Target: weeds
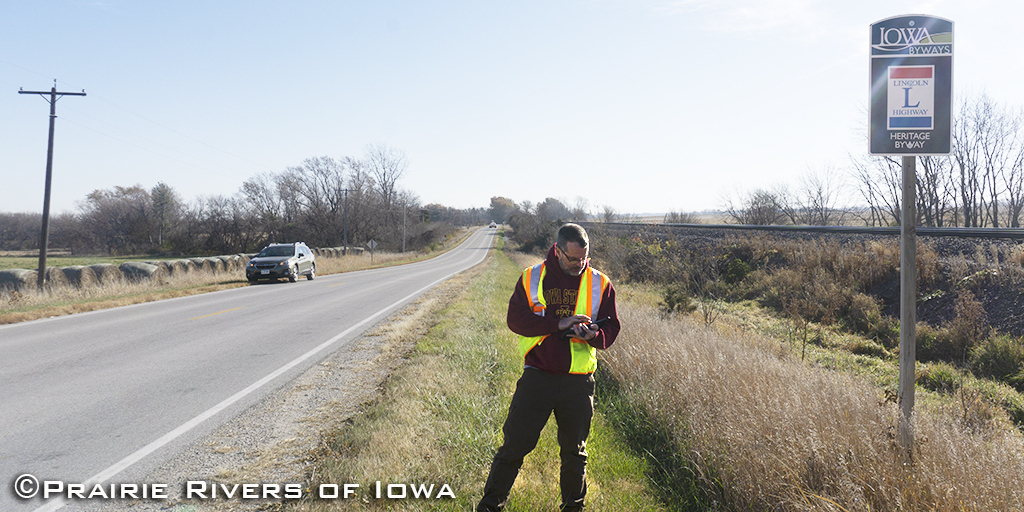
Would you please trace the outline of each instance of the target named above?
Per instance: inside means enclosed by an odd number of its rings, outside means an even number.
[[[664,428],[682,459],[677,463],[705,500],[696,502],[706,509],[745,510],[886,510],[939,511],[1020,509],[1024,504],[1024,440],[1016,430],[1006,428],[982,384],[953,369],[945,378],[934,372],[935,381],[952,385],[950,407],[920,407],[915,416],[918,445],[914,466],[904,466],[895,445],[894,431],[898,412],[894,404],[879,400],[879,390],[856,378],[830,372],[774,355],[770,341],[722,327],[716,330],[698,328],[683,317],[665,321],[650,309],[625,305],[619,309],[625,326],[622,337],[607,355],[607,367],[629,399],[648,412],[652,434]]]

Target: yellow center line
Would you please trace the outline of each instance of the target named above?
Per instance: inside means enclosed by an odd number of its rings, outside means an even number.
[[[190,320],[196,320],[205,318],[237,310],[243,309],[245,307],[237,307],[218,312],[200,316],[189,319]]]
[[[330,287],[341,286],[339,285],[347,284],[345,282],[341,282],[341,283],[334,284],[329,286]]]

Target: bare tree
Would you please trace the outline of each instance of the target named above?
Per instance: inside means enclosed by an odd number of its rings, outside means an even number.
[[[260,173],[243,182],[240,193],[245,200],[254,224],[253,229],[260,232],[264,236],[266,241],[277,240],[281,234],[285,208],[278,191],[275,176],[269,173]]]
[[[395,189],[398,181],[407,169],[408,163],[404,152],[383,144],[367,145],[366,152],[366,166],[375,183],[376,189],[381,198],[385,208],[389,208],[394,200]]]
[[[991,174],[991,181],[988,185],[989,194],[992,199],[991,209],[994,227],[1000,222],[1008,223],[1013,227],[1019,227],[1019,218],[1021,210],[1024,206],[1024,176],[1022,165],[1024,161],[1024,114],[1020,108],[1009,108],[996,105],[992,107],[993,116],[998,124],[989,135],[991,140],[986,140],[986,174]],[[1005,221],[1001,221],[999,211],[1000,204],[1006,205]]]
[[[843,220],[844,210],[837,207],[842,193],[842,186],[835,168],[829,164],[815,171],[805,174],[801,180],[802,209],[805,213],[804,219],[806,224],[823,226],[841,224]]]
[[[736,222],[740,224],[757,225],[773,225],[778,224],[785,219],[786,215],[782,204],[779,199],[778,193],[764,189],[758,189],[750,193],[737,204],[730,199],[725,208],[729,216]]]
[[[689,212],[683,212],[671,211],[666,214],[663,220],[664,223],[673,224],[696,224],[701,223],[699,218],[695,213]]]
[[[608,223],[615,222],[619,217],[618,213],[614,207],[610,205],[603,205],[602,210],[601,217],[604,222]]]
[[[954,117],[952,131],[953,142],[952,157],[956,165],[955,169],[963,221],[965,227],[980,227],[983,221],[982,210],[982,186],[980,178],[981,160],[982,152],[980,146],[980,141],[976,135],[977,131],[974,125],[978,120],[976,115],[972,112],[971,104],[966,99],[961,102],[960,111],[961,115]]]
[[[948,156],[924,156],[919,158],[917,168],[917,208],[920,225],[934,227],[943,227],[950,224],[954,225],[958,224],[957,209],[957,194],[953,177],[953,162]]]
[[[774,201],[781,213],[781,222],[787,221],[792,224],[808,224],[811,222],[807,218],[807,211],[805,203],[794,194],[790,190],[783,182],[773,187],[769,192],[774,197]]]
[[[570,215],[574,220],[583,221],[589,220],[590,214],[589,200],[584,196],[577,196],[574,201],[572,206]]]
[[[295,187],[295,199],[302,208],[303,219],[310,232],[309,242],[319,245],[334,246],[341,243],[344,222],[346,185],[344,163],[325,156],[306,159],[301,166],[289,168],[286,173],[291,175],[290,180]]]
[[[972,112],[975,117],[973,124],[977,132],[983,159],[982,185],[986,205],[985,220],[994,227],[1000,227],[1000,178],[1004,169],[1011,168],[1016,155],[1021,121],[1019,115],[1004,108],[989,98],[986,94],[982,94],[977,101]]]
[[[902,163],[894,158],[890,157],[865,157],[851,159],[855,179],[858,183],[861,194],[868,207],[868,218],[864,219],[869,226],[878,226],[899,225],[901,216],[902,178]]]
[[[1024,208],[1024,143],[1018,143],[1016,150],[1016,154],[1011,165],[1003,170],[1003,180],[1007,195],[1008,221],[1009,226],[1015,228],[1021,227],[1020,219],[1022,211]]]
[[[78,206],[93,244],[104,248],[109,254],[132,254],[138,251],[148,249],[153,242],[151,199],[149,192],[138,185],[130,187],[117,186],[108,190],[94,190]]]

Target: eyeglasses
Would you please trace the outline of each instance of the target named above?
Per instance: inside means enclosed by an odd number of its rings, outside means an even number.
[[[569,257],[567,253],[560,247],[556,245],[556,248],[568,262],[573,263],[577,263],[582,264],[586,263],[589,259],[588,255],[582,258],[573,258]]]

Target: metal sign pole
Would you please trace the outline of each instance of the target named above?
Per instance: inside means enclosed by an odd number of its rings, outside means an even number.
[[[900,273],[901,292],[900,305],[900,338],[898,398],[899,412],[898,439],[907,461],[911,460],[914,448],[913,417],[916,371],[916,302],[917,286],[916,263],[916,156],[947,155],[951,152],[953,21],[926,15],[903,15],[880,20],[870,26],[870,113],[869,150],[872,155],[903,156]]]
[[[900,270],[901,296],[900,301],[900,335],[898,401],[900,412],[898,433],[900,445],[909,461],[912,456],[914,441],[912,418],[915,397],[916,365],[916,303],[917,287],[916,264],[916,156],[903,156],[902,181],[902,200]]]

